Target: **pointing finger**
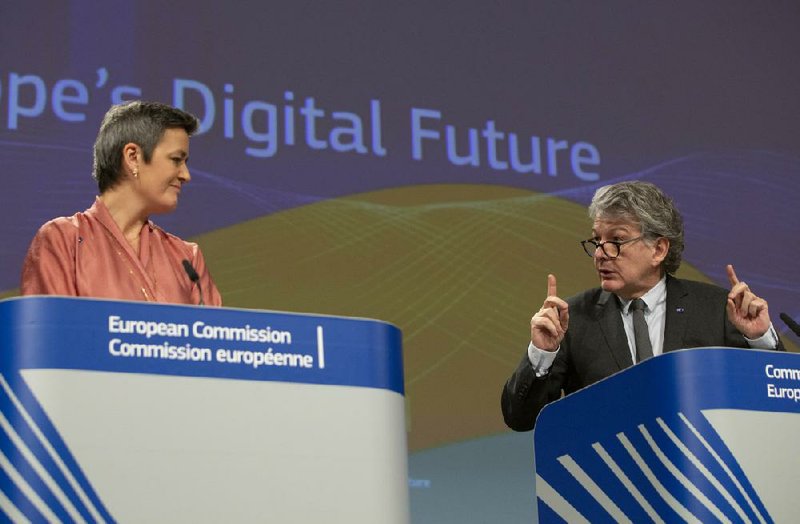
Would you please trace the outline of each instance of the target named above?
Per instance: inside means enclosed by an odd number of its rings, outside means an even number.
[[[553,296],[557,296],[557,284],[555,275],[552,274],[548,274],[547,281],[547,296],[549,297]]]
[[[726,265],[726,270],[728,277],[731,286],[734,286],[739,283],[739,280],[732,265],[730,264]]]

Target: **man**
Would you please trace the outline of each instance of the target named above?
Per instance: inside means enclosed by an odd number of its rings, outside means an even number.
[[[714,346],[783,350],[769,317],[767,302],[753,293],[745,282],[739,281],[732,266],[727,266],[730,291],[708,284],[678,279],[671,276],[679,267],[684,246],[682,218],[669,197],[653,184],[633,180],[597,189],[589,209],[589,216],[593,221],[592,238],[582,242],[585,252],[592,257],[601,285],[565,301],[558,297],[556,275],[548,275],[547,296],[541,308],[531,319],[531,340],[527,354],[504,386],[501,405],[506,425],[517,431],[532,430],[539,412],[545,404],[609,376],[653,355],[682,348]]]

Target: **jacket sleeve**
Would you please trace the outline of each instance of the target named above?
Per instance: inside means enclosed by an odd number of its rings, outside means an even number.
[[[548,374],[541,377],[537,377],[533,367],[526,354],[514,372],[504,385],[501,397],[501,407],[505,423],[510,428],[516,431],[528,431],[533,429],[539,413],[544,406],[550,402],[556,400],[562,396],[562,380],[565,375],[564,348],[562,347]]]

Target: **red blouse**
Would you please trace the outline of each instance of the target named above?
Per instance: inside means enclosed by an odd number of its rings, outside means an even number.
[[[59,295],[188,304],[198,304],[200,296],[196,285],[190,281],[182,265],[182,260],[188,259],[199,274],[204,304],[218,306],[222,304],[221,296],[210,275],[199,247],[166,232],[149,221],[144,225],[140,235],[140,252],[138,256],[125,238],[104,204],[97,198],[94,205],[83,213],[53,219],[42,226],[35,236],[27,253],[22,272],[21,291],[22,295]]]

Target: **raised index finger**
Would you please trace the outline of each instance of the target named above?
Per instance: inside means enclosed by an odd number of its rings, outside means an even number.
[[[556,277],[552,274],[548,274],[547,281],[547,297],[553,296],[557,296],[557,288]]]
[[[728,264],[726,267],[727,274],[730,282],[731,286],[734,286],[739,283],[739,280],[732,265]]]

